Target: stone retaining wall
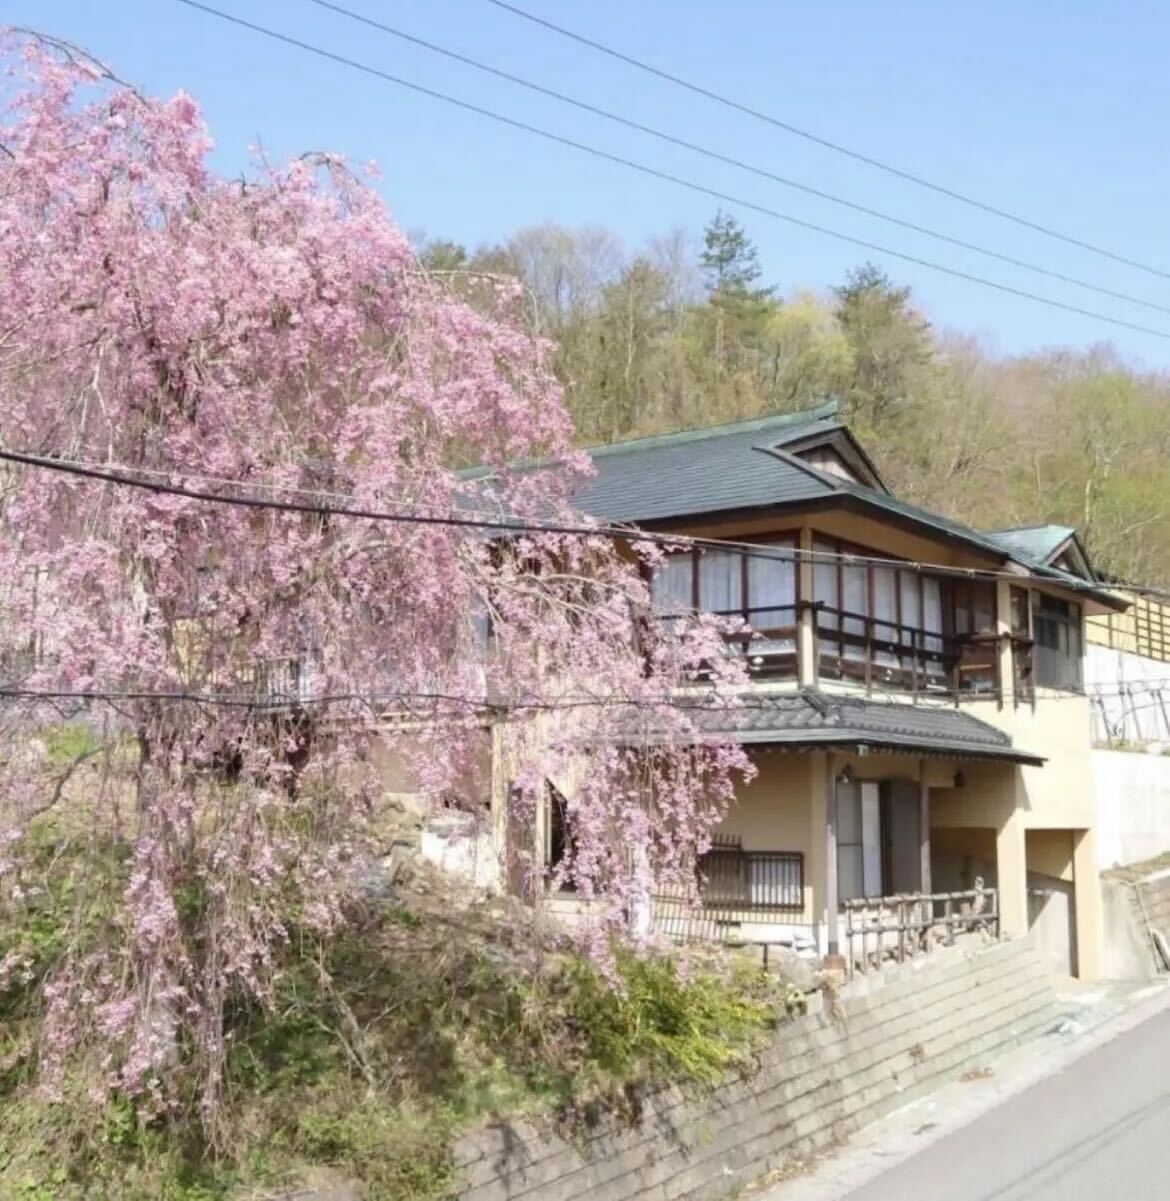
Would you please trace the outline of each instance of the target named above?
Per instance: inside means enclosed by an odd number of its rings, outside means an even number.
[[[843,990],[831,1014],[823,1008],[783,1027],[751,1077],[732,1079],[700,1098],[669,1088],[648,1099],[642,1121],[634,1129],[605,1117],[592,1133],[569,1144],[549,1129],[520,1123],[488,1126],[462,1139],[455,1154],[464,1181],[459,1201],[669,1201],[723,1197],[800,1157],[827,1147],[918,1094],[981,1064],[991,1054],[1050,1029],[1059,1017],[1053,978],[1027,939],[966,951],[953,948],[854,982]]]
[[[1170,941],[1170,872],[1165,870],[1153,874],[1138,882],[1136,886],[1141,895],[1141,911],[1143,918],[1153,929],[1158,930]]]

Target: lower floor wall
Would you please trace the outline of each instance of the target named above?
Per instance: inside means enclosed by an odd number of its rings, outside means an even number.
[[[462,1182],[460,1201],[590,1200],[602,1201],[699,1201],[737,1195],[747,1183],[837,1142],[921,1092],[954,1079],[999,1050],[1050,1030],[1060,1015],[1052,977],[1029,939],[987,945],[977,952],[953,949],[850,983],[831,1007],[819,1009],[781,1029],[751,1077],[730,1079],[709,1094],[695,1098],[671,1088],[648,1097],[641,1121],[633,1128],[604,1117],[590,1134],[568,1142],[552,1130],[525,1123],[491,1125],[464,1138],[455,1153]]]

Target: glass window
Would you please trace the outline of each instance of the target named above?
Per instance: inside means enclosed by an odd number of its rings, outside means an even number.
[[[701,609],[715,613],[740,613],[743,608],[742,585],[742,556],[736,551],[706,550],[699,554],[699,603]]]
[[[953,585],[954,609],[954,629],[957,636],[995,634],[995,584],[990,581],[959,581]]]
[[[873,596],[874,636],[876,640],[888,642],[900,641],[897,626],[897,585],[898,573],[892,568],[874,566],[873,571]],[[885,649],[875,651],[875,662],[884,666],[899,666],[899,656]]]
[[[1033,615],[1033,628],[1035,643],[1034,676],[1037,684],[1055,688],[1080,689],[1082,685],[1081,605],[1039,593]]]
[[[864,640],[867,632],[866,616],[869,612],[868,568],[863,565],[845,564],[842,568],[842,608],[847,613],[842,619],[842,632]],[[863,661],[866,653],[864,641],[845,643],[843,653],[845,657]]]
[[[837,549],[835,545],[821,541],[816,541],[813,548],[818,557],[814,558],[813,577],[813,601],[824,607],[817,613],[817,624],[819,628],[829,630],[839,629],[837,610],[841,608],[838,584],[838,564],[836,559]],[[820,555],[831,556],[821,559]]]
[[[795,600],[796,580],[795,563],[791,557],[782,558],[784,547],[767,547],[768,555],[748,558],[748,619],[756,629],[793,625],[795,621]]]
[[[860,785],[837,783],[837,826],[838,893],[839,899],[853,899],[864,895],[864,866],[862,846],[862,830]]]
[[[837,829],[838,897],[842,900],[881,895],[883,888],[881,865],[881,816],[879,787],[877,782],[837,783]]]
[[[655,568],[652,581],[652,597],[655,609],[662,615],[680,614],[691,610],[693,601],[692,585],[693,559],[691,551],[670,555]]]

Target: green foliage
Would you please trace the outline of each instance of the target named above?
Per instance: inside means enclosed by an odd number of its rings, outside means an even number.
[[[358,1181],[369,1201],[437,1201],[454,1190],[453,1145],[460,1131],[486,1116],[544,1112],[571,1124],[605,1105],[633,1117],[637,1088],[662,1080],[709,1086],[725,1071],[749,1065],[754,1051],[786,1014],[792,1001],[781,980],[718,958],[684,973],[673,958],[618,952],[612,982],[588,962],[511,914],[471,911],[454,914],[445,902],[427,907],[411,902],[372,907],[337,936],[325,941],[293,932],[270,1006],[235,999],[225,1015],[227,1056],[223,1123],[211,1142],[202,1133],[193,1081],[188,1106],[153,1114],[115,1096],[95,1111],[84,1079],[67,1080],[63,1099],[52,1103],[33,1089],[31,1043],[5,1045],[22,1066],[0,1079],[0,1200],[211,1201],[331,1174]],[[76,886],[64,880],[25,912],[19,930],[10,918],[0,929],[6,943],[40,947],[46,962],[74,924]],[[17,1026],[28,1035],[37,994],[36,980],[21,991]],[[58,871],[70,856],[45,833],[45,863]],[[123,887],[123,862],[112,850],[103,889]],[[201,905],[201,890],[191,889],[183,904]],[[97,890],[85,904],[101,906]]]
[[[570,969],[571,986],[566,1006],[571,1022],[580,1031],[586,1051],[585,1060],[612,1080],[679,1078],[706,1084],[714,1084],[731,1066],[741,1065],[763,1032],[774,1027],[777,1020],[776,998],[766,977],[757,970],[739,969],[729,980],[701,972],[684,978],[673,958],[645,958],[623,951],[617,960],[621,985],[615,989],[589,964],[577,960]]]
[[[720,210],[705,228],[700,263],[706,278],[709,294],[720,300],[753,298],[762,300],[770,294],[771,289],[753,289],[761,274],[758,251],[742,227],[734,218]]]
[[[52,729],[45,738],[50,763],[55,766],[64,766],[77,759],[94,752],[101,746],[101,741],[90,727],[80,722],[67,722]]]
[[[453,1120],[441,1109],[424,1109],[404,1104],[390,1106],[371,1096],[353,1100],[343,1095],[326,1100],[300,1117],[293,1138],[293,1148],[308,1162],[333,1166],[343,1173],[360,1178],[367,1201],[430,1201],[450,1194],[456,1180],[450,1154]]]

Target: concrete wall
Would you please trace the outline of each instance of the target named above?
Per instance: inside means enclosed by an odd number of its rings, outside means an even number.
[[[1138,882],[1139,910],[1143,919],[1149,926],[1158,931],[1170,942],[1170,871],[1159,871]]]
[[[1092,775],[1096,806],[1096,845],[1098,866],[1102,870],[1147,860],[1170,850],[1170,756],[1098,749],[1092,754]]]
[[[550,1130],[523,1123],[490,1126],[461,1140],[455,1156],[464,1181],[459,1201],[672,1201],[685,1198],[700,1201],[738,1194],[745,1185],[796,1158],[826,1148],[919,1093],[956,1077],[1002,1048],[1050,1029],[1059,1015],[1052,980],[1030,942],[1020,940],[969,953],[954,949],[857,981],[844,992],[834,1017],[823,1011],[795,1021],[782,1030],[750,1079],[730,1079],[707,1096],[690,1098],[673,1088],[648,1098],[642,1120],[634,1129],[603,1117],[593,1131],[569,1143]]]
[[[1148,930],[1143,919],[1135,886],[1132,882],[1106,874],[1102,879],[1103,913],[1105,936],[1102,970],[1103,978],[1113,980],[1135,980],[1152,979],[1158,975],[1158,967]]]
[[[1170,745],[1170,663],[1103,646],[1090,644],[1086,647],[1085,678],[1091,692],[1098,685],[1101,691],[1093,700],[1093,737],[1100,746],[1120,742],[1134,744],[1153,744],[1160,747]]]

